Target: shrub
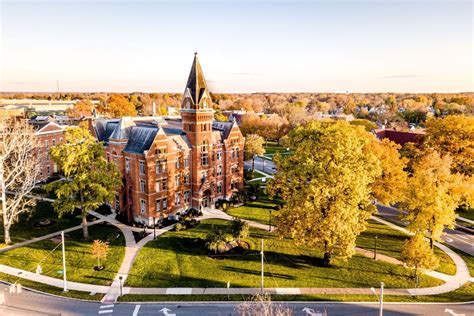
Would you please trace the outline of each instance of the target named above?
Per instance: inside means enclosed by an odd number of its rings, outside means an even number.
[[[249,224],[241,219],[239,218],[234,218],[232,222],[231,227],[232,236],[240,241],[241,238],[245,238],[248,237],[249,233]]]
[[[213,251],[215,253],[222,253],[226,251],[227,247],[227,242],[231,240],[231,238],[221,230],[214,227],[213,226],[211,230],[206,237],[206,246],[209,251]]]
[[[186,229],[187,228],[185,224],[181,222],[178,222],[175,226],[175,231],[181,231]]]

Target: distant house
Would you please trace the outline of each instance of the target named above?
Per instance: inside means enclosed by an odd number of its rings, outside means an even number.
[[[374,131],[377,138],[381,140],[386,138],[390,140],[399,145],[403,145],[409,142],[414,143],[420,143],[423,139],[425,135],[424,129],[417,129],[409,131],[398,131],[394,129],[379,129]]]

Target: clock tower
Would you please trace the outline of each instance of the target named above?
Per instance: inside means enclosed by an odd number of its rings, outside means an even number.
[[[192,147],[191,159],[192,163],[191,171],[192,187],[192,197],[191,206],[195,208],[208,207],[212,202],[214,188],[209,180],[212,175],[212,156],[213,154],[212,127],[214,116],[214,111],[212,107],[212,101],[209,94],[203,73],[196,52],[183,96],[181,107],[182,127]]]

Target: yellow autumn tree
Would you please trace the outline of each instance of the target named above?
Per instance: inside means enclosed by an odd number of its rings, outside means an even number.
[[[104,267],[101,264],[101,260],[105,260],[109,251],[109,244],[110,243],[99,240],[94,240],[92,247],[92,254],[97,260],[97,266],[99,269]]]
[[[370,141],[366,131],[360,126],[352,126],[346,122],[322,122],[314,121],[293,130],[288,136],[288,143],[293,151],[292,155],[284,157],[276,155],[275,160],[278,172],[270,183],[267,189],[271,195],[279,195],[287,202],[281,210],[277,223],[277,231],[281,236],[294,238],[295,242],[320,247],[324,254],[323,263],[329,265],[334,254],[344,259],[354,255],[355,241],[358,235],[366,229],[367,221],[376,210],[373,204],[372,184],[382,175],[381,163],[375,154],[366,148]]]
[[[433,118],[426,121],[426,131],[425,146],[444,154],[449,153],[452,159],[452,171],[462,173],[466,175],[470,175],[474,174],[474,117],[470,116],[454,115],[441,118]]]
[[[381,164],[382,170],[381,176],[376,179],[372,186],[372,190],[375,198],[380,202],[387,205],[402,201],[404,197],[404,190],[407,179],[407,174],[404,170],[409,160],[400,156],[399,150],[400,146],[387,139],[379,141],[372,135],[369,136],[371,140],[368,144],[367,149],[377,157]]]
[[[70,117],[75,118],[79,118],[83,116],[91,116],[94,108],[94,104],[88,100],[81,100],[76,103],[75,103],[73,107],[68,109],[66,114]]]
[[[407,229],[415,233],[429,233],[430,244],[433,249],[433,241],[439,241],[445,227],[453,228],[456,216],[455,211],[462,201],[466,192],[464,188],[464,177],[458,174],[452,174],[450,169],[452,160],[449,155],[442,156],[436,151],[427,151],[413,167],[413,174],[408,180],[407,186],[404,199],[401,204],[402,208],[409,212],[404,216],[404,220],[409,222]]]
[[[133,103],[127,100],[123,95],[117,94],[112,94],[108,99],[105,104],[100,107],[100,112],[105,115],[112,117],[117,118],[124,116],[136,116],[137,112],[135,107]]]
[[[402,259],[407,265],[415,270],[415,276],[416,278],[419,269],[423,270],[434,269],[439,265],[439,260],[435,256],[433,250],[425,240],[423,234],[424,233],[417,233],[405,242],[402,251]]]

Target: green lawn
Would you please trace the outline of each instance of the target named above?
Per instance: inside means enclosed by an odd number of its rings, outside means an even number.
[[[58,218],[57,214],[54,210],[50,202],[38,201],[31,214],[22,214],[18,223],[14,224],[11,228],[10,232],[13,243],[17,243],[26,240],[41,236],[81,224],[81,218],[78,216],[80,212],[73,214],[67,214],[60,218]],[[53,225],[41,228],[34,227],[34,223],[44,219],[49,219],[55,221]],[[3,241],[3,223],[0,217],[0,241],[1,239],[0,247],[4,246]]]
[[[118,301],[127,302],[160,301],[177,301],[181,302],[190,301],[248,301],[253,299],[250,295],[165,295],[135,295],[131,294],[120,297]],[[465,302],[472,301],[474,293],[474,283],[471,282],[454,291],[444,294],[428,296],[400,296],[384,295],[384,302]],[[274,301],[348,301],[375,302],[379,299],[374,295],[322,295],[274,295],[270,297]]]
[[[265,156],[272,156],[276,153],[279,152],[284,154],[292,152],[290,151],[286,151],[288,150],[284,147],[280,145],[279,145],[275,142],[273,142],[269,141],[269,143],[268,141],[264,147],[265,149]]]
[[[474,209],[472,208],[471,208],[467,210],[464,209],[455,211],[460,216],[470,220],[473,220],[474,222]],[[467,223],[460,221],[460,225],[462,223],[468,224]]]
[[[229,215],[266,224],[269,224],[270,218],[270,210],[271,212],[272,220],[274,223],[274,217],[280,212],[273,208],[277,205],[267,200],[263,200],[260,197],[257,201],[253,202],[246,202],[245,205],[238,207],[229,209],[227,212]]]
[[[367,230],[362,233],[357,239],[356,244],[359,247],[373,251],[375,244],[375,236],[377,236],[377,252],[397,259],[402,260],[401,252],[404,243],[408,236],[404,233],[372,220],[369,220]],[[435,270],[450,275],[454,275],[456,272],[456,266],[449,256],[439,249],[440,248],[435,247],[435,253],[440,261],[440,266]]]
[[[91,237],[90,241],[84,241],[82,237],[82,229],[67,234],[66,243],[67,279],[72,281],[102,285],[107,285],[111,283],[121,264],[125,250],[124,246],[125,244],[124,238],[119,229],[104,223],[88,227]],[[53,277],[62,278],[62,260],[61,245],[53,251],[58,244],[50,240],[44,240],[29,245],[8,251],[0,254],[0,263],[34,272],[38,264],[42,264],[43,274]],[[96,271],[92,268],[96,265],[96,259],[93,258],[91,252],[92,241],[96,239],[104,240],[110,241],[110,250],[104,265],[106,270],[100,271]]]
[[[295,246],[293,241],[286,239],[280,240],[273,234],[266,231],[251,229],[251,236],[247,239],[252,249],[245,255],[224,256],[218,259],[208,257],[203,240],[213,225],[225,230],[229,230],[230,222],[221,220],[206,220],[193,229],[177,232],[167,232],[156,240],[148,243],[139,253],[127,280],[127,286],[148,287],[225,287],[228,280],[232,287],[260,287],[260,268],[259,243],[262,237],[265,241],[265,271],[267,287],[363,287],[378,286],[382,280],[387,287],[404,288],[413,286],[412,272],[400,266],[379,262],[357,255],[346,262],[338,261],[331,267],[321,267],[322,255],[321,251],[305,246]],[[423,275],[420,287],[439,285],[442,281]]]

